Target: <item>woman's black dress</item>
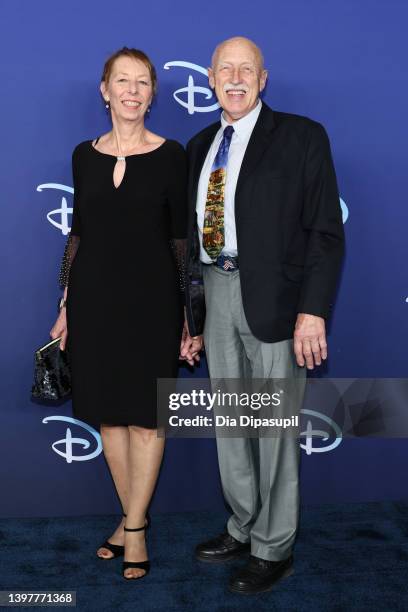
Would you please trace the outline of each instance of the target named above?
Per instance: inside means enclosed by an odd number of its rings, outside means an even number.
[[[72,404],[74,417],[94,425],[105,424],[127,425],[132,424],[148,428],[156,428],[156,379],[177,377],[179,350],[183,323],[182,276],[182,259],[185,246],[187,210],[186,201],[186,156],[183,147],[174,140],[166,140],[160,147],[148,153],[127,156],[125,174],[118,188],[113,185],[113,172],[117,157],[97,151],[89,140],[77,146],[73,154],[74,202],[71,233],[67,242],[59,282],[68,286],[67,308],[68,348],[72,373]]]

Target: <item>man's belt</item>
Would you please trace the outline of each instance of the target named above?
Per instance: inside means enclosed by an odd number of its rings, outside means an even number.
[[[219,255],[216,260],[212,264],[226,271],[233,271],[238,269],[239,268],[238,261],[238,257],[234,257],[226,255]]]

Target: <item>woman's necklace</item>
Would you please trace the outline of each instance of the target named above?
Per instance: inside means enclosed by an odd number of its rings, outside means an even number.
[[[126,162],[126,157],[122,155],[121,154],[121,148],[118,140],[117,135],[114,131],[116,143],[119,154],[117,157],[117,161],[124,162]]]

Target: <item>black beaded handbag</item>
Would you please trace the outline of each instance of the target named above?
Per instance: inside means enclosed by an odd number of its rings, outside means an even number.
[[[71,393],[71,377],[69,361],[69,356],[67,350],[60,350],[60,343],[61,337],[59,337],[41,347],[35,351],[34,363],[34,381],[31,392],[32,397],[36,399],[55,400],[59,400],[67,396]]]

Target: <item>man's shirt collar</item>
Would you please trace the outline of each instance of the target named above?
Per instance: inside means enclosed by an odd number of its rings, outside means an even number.
[[[246,115],[240,119],[236,121],[231,124],[226,121],[224,117],[224,113],[221,114],[221,125],[223,130],[229,125],[233,126],[235,134],[236,134],[239,140],[246,140],[250,135],[254,127],[260,113],[262,107],[262,103],[260,99],[258,99],[258,102],[254,109]]]

